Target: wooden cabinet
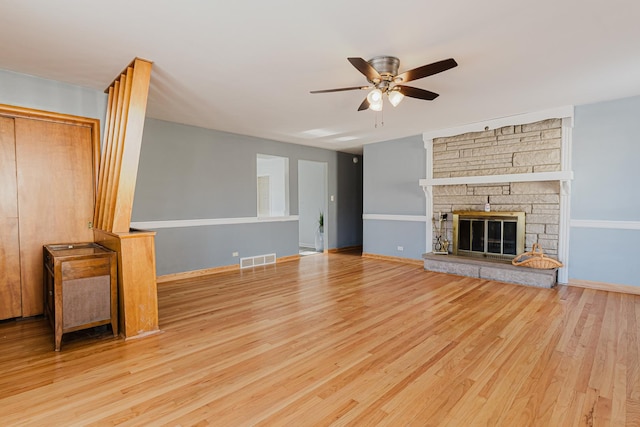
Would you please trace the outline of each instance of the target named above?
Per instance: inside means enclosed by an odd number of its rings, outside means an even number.
[[[42,245],[63,242],[93,241],[93,231],[91,227],[95,197],[95,180],[94,167],[97,163],[99,127],[99,121],[95,120],[0,105],[0,319],[35,316],[43,313],[42,286]]]
[[[118,333],[117,274],[117,260],[116,253],[94,243],[83,243],[79,244],[67,244],[45,245],[43,250],[44,302],[44,314],[49,320],[54,331],[55,350],[60,351],[62,334],[70,332],[107,324],[111,325],[115,337]]]

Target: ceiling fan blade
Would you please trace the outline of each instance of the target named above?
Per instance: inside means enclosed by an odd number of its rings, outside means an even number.
[[[373,81],[377,80],[378,82],[381,80],[381,76],[371,64],[362,58],[356,57],[347,58],[350,63],[364,75],[366,76],[369,81]]]
[[[420,99],[425,100],[433,100],[439,96],[439,94],[433,92],[418,88],[407,86],[399,85],[395,85],[394,89],[398,90],[404,95],[408,97]]]
[[[419,79],[426,77],[448,70],[457,66],[457,62],[452,58],[450,58],[445,60],[439,61],[410,70],[398,75],[395,79],[402,79],[401,82],[407,82]]]
[[[363,102],[362,102],[358,108],[358,112],[359,111],[367,110],[368,109],[370,104],[367,98],[365,98]]]
[[[310,91],[310,93],[314,94],[319,93],[340,92],[340,91],[361,90],[365,90],[369,88],[368,86],[359,86],[357,87],[349,87],[332,89],[322,90],[318,90]]]

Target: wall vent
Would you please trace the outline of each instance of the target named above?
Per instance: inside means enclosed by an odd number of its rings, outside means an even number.
[[[241,269],[264,265],[275,264],[276,262],[276,255],[274,252],[273,254],[257,255],[259,256],[240,258],[240,267]]]

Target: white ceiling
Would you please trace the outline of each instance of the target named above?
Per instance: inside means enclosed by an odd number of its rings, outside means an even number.
[[[0,68],[103,90],[135,56],[154,61],[147,115],[155,118],[253,136],[349,152],[360,152],[362,145],[480,121],[568,105],[576,105],[640,94],[640,2],[633,0],[482,0],[402,0],[394,2],[374,0],[328,0],[309,2],[302,0],[243,1],[199,0],[0,0]],[[352,56],[368,59],[381,55],[395,56],[401,59],[400,72],[453,56],[459,67],[409,84],[441,94],[434,102],[406,98],[396,109],[386,102],[383,114],[356,110],[366,94],[365,90],[311,95],[310,90],[366,85],[366,79],[345,59]],[[331,135],[314,138],[318,130]]]

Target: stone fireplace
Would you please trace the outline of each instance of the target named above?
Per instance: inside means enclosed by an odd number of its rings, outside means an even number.
[[[534,123],[502,127],[497,129],[433,139],[433,178],[455,178],[464,177],[518,175],[540,172],[556,172],[561,170],[560,156],[562,119],[550,119]],[[521,182],[441,185],[433,187],[433,211],[452,214],[470,211],[484,213],[486,205],[494,216],[502,212],[524,212],[526,219],[524,234],[526,248],[531,248],[537,241],[548,255],[557,255],[559,230],[560,186],[558,181],[531,181]],[[446,223],[446,238],[451,242],[455,242],[452,220]]]
[[[570,163],[570,146],[573,110],[569,107],[543,113],[555,118],[524,121],[544,115],[537,114],[518,116],[492,121],[492,125],[501,124],[493,128],[486,126],[480,131],[454,133],[456,128],[424,136],[427,153],[427,178],[420,181],[427,200],[427,217],[433,225],[427,232],[428,241],[433,241],[426,254],[439,260],[469,259],[471,264],[493,260],[506,262],[538,243],[548,255],[562,260],[568,237],[568,203],[572,175]],[[436,248],[444,241],[449,242],[449,258]],[[478,129],[479,124],[466,127]]]

